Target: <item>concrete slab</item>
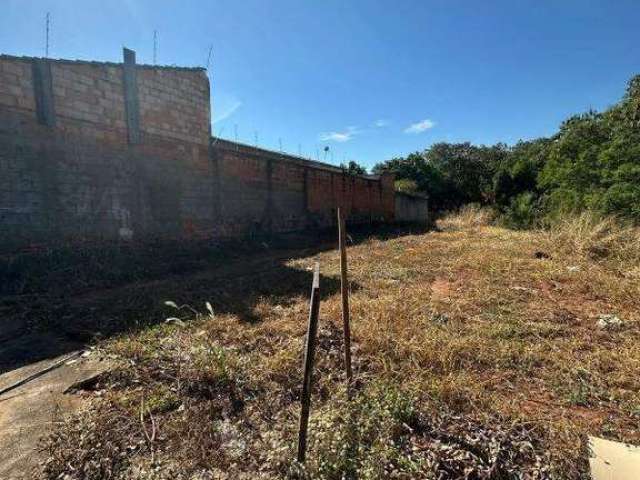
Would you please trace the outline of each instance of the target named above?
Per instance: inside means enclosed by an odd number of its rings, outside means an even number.
[[[591,473],[593,480],[638,480],[640,477],[640,447],[589,436],[589,446],[591,453],[590,463]]]
[[[0,375],[13,371],[19,370],[23,366],[32,365],[42,360],[54,358],[81,349],[83,344],[53,333],[29,333],[21,330],[19,326],[11,325],[4,319],[0,319],[0,330],[3,334],[0,338]]]
[[[52,424],[64,415],[78,408],[82,403],[82,396],[62,393],[74,384],[104,371],[110,367],[109,363],[89,357],[71,361],[23,385],[0,396],[0,478],[4,480],[12,480],[32,478],[32,472],[42,457],[38,449],[40,438],[50,432]],[[0,390],[64,358],[66,354],[57,358],[41,361],[0,375]]]

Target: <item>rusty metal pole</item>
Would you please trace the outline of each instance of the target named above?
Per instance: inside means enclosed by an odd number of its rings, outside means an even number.
[[[299,431],[297,461],[301,463],[305,462],[306,452],[308,423],[310,411],[311,396],[313,369],[318,323],[319,309],[320,300],[319,293],[319,263],[316,262],[314,271],[310,301],[310,310],[309,314],[304,361],[304,375],[301,402],[301,411],[299,425]]]
[[[338,222],[338,228],[340,259],[341,283],[342,314],[344,335],[344,356],[346,375],[348,384],[351,384],[352,380],[351,351],[350,346],[350,324],[349,301],[349,292],[347,272],[347,264],[346,243],[345,239],[346,233],[345,220],[341,209],[337,208]]]

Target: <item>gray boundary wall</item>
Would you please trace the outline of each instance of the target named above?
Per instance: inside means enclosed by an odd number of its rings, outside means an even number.
[[[210,137],[210,96],[208,76],[202,68],[162,67],[135,64],[135,55],[127,49],[124,64],[44,59],[0,55],[0,252],[62,243],[109,240],[145,241],[166,238],[217,238],[321,228],[334,224],[337,205],[344,209],[351,224],[394,220],[393,176],[352,176],[333,166]]]
[[[399,222],[416,223],[428,225],[430,219],[429,214],[429,208],[428,199],[426,196],[409,194],[400,192],[395,192],[395,220]]]

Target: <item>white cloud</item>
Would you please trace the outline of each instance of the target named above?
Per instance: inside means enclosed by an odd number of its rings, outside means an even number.
[[[345,142],[349,141],[354,136],[348,132],[329,132],[320,134],[319,139],[322,141],[326,141]]]
[[[374,122],[373,126],[377,128],[381,128],[385,127],[389,125],[389,121],[384,119],[379,119]]]
[[[346,130],[341,132],[329,132],[321,133],[319,136],[320,141],[332,141],[342,143],[350,141],[354,136],[360,133],[360,131],[357,127],[351,126],[346,128]]]
[[[404,130],[404,133],[421,133],[425,131],[434,127],[435,126],[435,122],[429,119],[426,119],[419,122],[412,124]]]

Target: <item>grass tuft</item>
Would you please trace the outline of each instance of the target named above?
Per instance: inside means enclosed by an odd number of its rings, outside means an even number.
[[[447,214],[437,222],[438,227],[444,230],[458,231],[477,227],[483,227],[492,223],[495,218],[495,214],[491,208],[487,207],[482,207],[476,204],[469,204],[460,208],[458,211]]]

